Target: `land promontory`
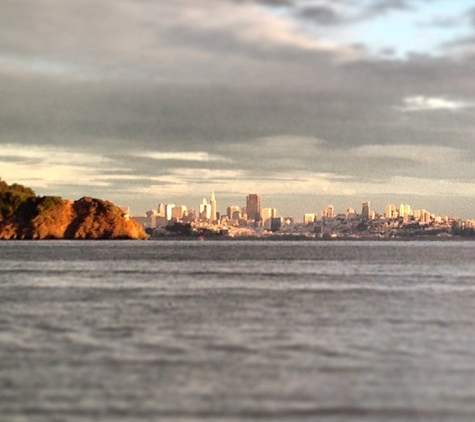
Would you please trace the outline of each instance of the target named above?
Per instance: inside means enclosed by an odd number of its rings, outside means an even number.
[[[9,185],[0,179],[0,240],[27,239],[142,239],[148,238],[140,224],[128,218],[121,208],[108,201],[88,197],[84,197],[75,201],[67,200],[54,196],[37,196],[32,189],[18,184]]]

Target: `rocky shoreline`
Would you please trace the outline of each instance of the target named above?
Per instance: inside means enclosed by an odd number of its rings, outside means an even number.
[[[54,239],[148,239],[147,235],[140,224],[132,220],[117,206],[110,202],[95,198],[85,197],[75,201],[65,200],[59,197],[51,196],[36,196],[32,190],[18,184],[8,185],[0,179],[0,240],[31,240]]]

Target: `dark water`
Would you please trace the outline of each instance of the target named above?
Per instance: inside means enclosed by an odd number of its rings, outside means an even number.
[[[0,242],[0,421],[209,421],[267,420],[304,421],[475,421],[475,242],[154,242],[74,242]]]

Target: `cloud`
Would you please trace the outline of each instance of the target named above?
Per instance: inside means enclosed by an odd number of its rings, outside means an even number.
[[[432,27],[442,29],[446,29],[455,28],[461,25],[461,19],[463,22],[463,17],[457,16],[434,16],[429,20],[419,23],[423,27]]]
[[[163,161],[191,161],[202,162],[223,161],[225,162],[230,160],[223,157],[217,155],[213,155],[206,152],[198,151],[200,152],[165,152],[147,151],[149,152],[134,153],[130,154],[133,156],[149,158],[154,160]]]
[[[13,55],[4,54],[0,54],[0,68],[2,72],[16,73],[14,72],[25,73],[30,72],[54,76],[61,76],[65,75],[72,76],[83,74],[88,71],[84,68],[66,63],[63,63],[41,58],[21,57]]]
[[[399,195],[404,195],[411,191],[411,194],[423,196],[443,196],[447,197],[458,196],[475,196],[475,189],[474,184],[450,179],[440,179],[436,180],[431,178],[413,177],[406,177],[396,176],[391,179],[389,183],[379,187],[376,185],[369,185],[361,188],[369,194],[382,194],[386,188],[388,194]]]
[[[193,37],[187,36],[193,34],[199,40],[205,38],[207,42],[207,48],[221,45],[220,37],[225,40],[227,47],[232,46],[235,50],[241,44],[245,45],[248,49],[258,51],[261,55],[270,50],[289,49],[289,48],[307,51],[340,53],[340,49],[336,45],[318,40],[308,34],[293,22],[283,17],[269,15],[257,8],[234,8],[231,14],[228,5],[220,3],[220,5],[215,6],[212,11],[200,7],[196,8],[191,8],[184,13],[182,19],[173,25],[173,30],[186,34],[186,41],[193,42]],[[347,49],[341,47],[341,52],[345,53]]]
[[[467,11],[467,15],[469,19],[472,26],[475,27],[475,6]]]
[[[27,149],[23,145],[13,144],[2,145],[0,160],[2,172],[1,177],[8,181],[20,183],[36,188],[52,188],[57,184],[67,183],[81,185],[86,179],[88,185],[104,187],[108,185],[101,180],[95,180],[95,177],[100,175],[103,170],[111,167],[112,162],[104,157],[68,149],[61,149],[50,147],[45,147],[30,145]]]
[[[440,167],[439,166],[449,162],[451,163],[458,162],[459,166],[464,160],[465,151],[455,148],[443,146],[414,145],[408,144],[399,144],[397,145],[363,145],[352,150],[352,153],[359,158],[388,158],[411,161],[418,164],[422,164]]]
[[[439,27],[443,28],[445,23],[445,28],[451,28],[462,27],[468,23],[469,31],[465,31],[462,35],[445,41],[442,45],[442,49],[444,53],[459,60],[473,59],[475,56],[475,6],[466,11],[462,15],[451,17],[443,17],[438,20],[437,19],[432,23],[436,26],[439,22]]]
[[[0,59],[0,73],[8,68],[21,74],[80,77],[95,80],[99,79],[180,83],[245,81],[262,80],[271,73],[284,79],[294,66],[289,61],[306,57],[321,63],[331,60],[352,58],[356,53],[353,49],[315,38],[296,23],[283,16],[270,15],[263,10],[246,3],[241,6],[227,2],[204,0],[193,2],[171,2],[164,0],[137,2],[126,0],[99,3],[88,0],[79,0],[73,3],[54,0],[40,4],[33,0],[23,0],[21,8],[16,1],[6,0],[2,6],[2,15],[0,19],[0,50],[4,52]],[[22,26],[29,27],[29,32],[21,31]],[[19,20],[23,25],[16,25]]]
[[[1,164],[0,177],[38,187],[42,192],[69,195],[88,194],[140,202],[177,192],[189,195],[214,189],[241,195],[248,190],[301,195],[297,202],[313,192],[338,195],[397,191],[395,176],[435,181],[457,179],[461,184],[475,180],[475,122],[473,118],[475,60],[468,54],[457,56],[447,49],[436,56],[429,52],[402,58],[398,50],[387,50],[385,56],[370,55],[370,43],[361,49],[343,46],[342,33],[352,40],[365,30],[381,16],[398,10],[415,20],[409,7],[428,6],[428,2],[284,1],[159,0],[99,2],[91,0],[63,1],[5,0],[0,15],[0,148]],[[389,27],[382,32],[390,37],[393,28]],[[467,46],[473,46],[467,33]],[[374,47],[378,52],[387,44]]]
[[[407,0],[376,0],[371,2],[366,11],[366,15],[371,16],[384,14],[394,10],[399,11],[408,11],[413,9],[412,5],[415,1]]]
[[[315,24],[327,26],[332,26],[348,24],[352,24],[380,17],[393,11],[410,11],[412,8],[409,1],[403,0],[376,0],[365,3],[356,4],[348,1],[329,1],[298,7],[296,11],[296,16],[309,21]]]
[[[443,49],[446,54],[459,60],[465,61],[463,60],[471,59],[475,57],[475,36],[470,36],[466,37],[460,38],[454,41],[447,42],[443,45]]]
[[[404,105],[401,110],[408,111],[420,111],[443,110],[451,110],[453,111],[473,106],[473,104],[467,103],[462,101],[458,101],[450,100],[440,97],[411,96],[404,99]]]
[[[298,12],[298,16],[302,18],[306,19],[314,23],[322,25],[336,25],[344,23],[346,21],[345,16],[338,12],[335,8],[330,5],[315,5],[301,8]]]
[[[287,6],[293,6],[296,2],[296,0],[231,0],[232,2],[240,4],[252,4],[252,3],[265,5],[266,6],[278,7]]]
[[[60,148],[48,146],[29,145],[26,149],[23,144],[2,144],[0,160],[5,163],[14,158],[19,162],[23,161],[27,163],[33,160],[40,162],[46,165],[64,164],[71,165],[83,165],[86,163],[96,166],[105,166],[110,164],[110,160],[104,157],[89,153],[76,151],[69,148]]]

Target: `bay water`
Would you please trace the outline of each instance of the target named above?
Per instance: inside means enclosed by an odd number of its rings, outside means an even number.
[[[130,241],[9,241],[0,243],[0,421],[229,421],[252,420],[311,421],[475,421],[475,242],[449,241],[380,242],[376,241]]]

